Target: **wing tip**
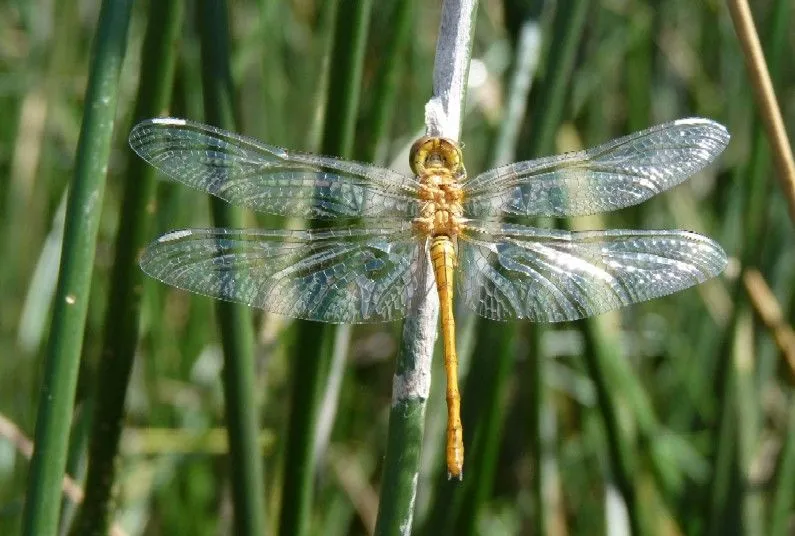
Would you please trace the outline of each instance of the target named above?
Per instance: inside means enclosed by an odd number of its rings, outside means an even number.
[[[187,124],[187,120],[179,118],[165,117],[157,117],[144,121],[144,123],[158,124],[169,125],[183,126]]]
[[[157,259],[160,251],[160,247],[164,244],[184,239],[194,234],[194,231],[189,229],[182,229],[168,232],[158,237],[146,246],[143,251],[138,260],[139,267],[148,275],[164,282],[166,281],[160,276],[159,272],[151,267],[152,261]]]
[[[128,141],[131,147],[135,150],[142,145],[139,140],[142,132],[146,131],[150,125],[185,126],[189,123],[188,120],[184,119],[168,117],[156,117],[142,120],[133,126],[128,137]]]
[[[705,127],[709,128],[724,148],[728,143],[731,137],[727,127],[720,123],[711,119],[699,117],[691,117],[674,120],[673,124],[678,126],[682,125],[686,126]]]
[[[182,239],[194,233],[190,230],[176,230],[164,234],[157,238],[155,241],[156,244],[160,244],[174,241]]]
[[[169,117],[156,117],[154,118],[144,119],[134,125],[130,132],[136,132],[144,129],[151,125],[183,126],[189,125],[189,121],[185,119]]]
[[[700,280],[699,284],[717,276],[724,272],[728,266],[729,258],[726,252],[718,242],[708,236],[692,231],[683,231],[687,236],[688,239],[699,243],[702,249],[708,256],[707,262],[705,263],[706,277]]]

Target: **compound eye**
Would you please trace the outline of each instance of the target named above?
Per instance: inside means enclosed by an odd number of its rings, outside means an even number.
[[[456,171],[462,168],[462,157],[459,145],[454,141],[447,139],[443,139],[443,150],[439,152],[446,168],[452,171]]]
[[[430,156],[429,151],[430,146],[432,143],[432,137],[425,136],[415,141],[411,148],[409,159],[412,172],[419,175],[423,172],[426,166],[426,163]]]
[[[412,146],[410,153],[410,163],[412,171],[417,175],[421,175],[430,167],[442,167],[457,172],[463,169],[460,149],[456,143],[449,139],[425,136],[417,140]]]

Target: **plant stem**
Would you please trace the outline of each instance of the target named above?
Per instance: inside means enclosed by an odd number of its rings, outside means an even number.
[[[589,320],[583,331],[587,348],[584,356],[587,369],[596,389],[597,402],[605,429],[612,477],[625,505],[631,533],[636,536],[642,534],[637,493],[633,479],[633,475],[637,465],[635,461],[633,452],[620,423],[618,405],[611,391],[617,389],[610,382],[606,373],[610,368],[609,361],[620,359],[616,337],[608,331],[604,321],[598,318]],[[616,379],[616,374],[612,374],[612,379]],[[621,382],[625,387],[628,382]]]
[[[791,399],[789,405],[789,419],[779,460],[776,478],[776,489],[772,498],[770,532],[770,536],[784,536],[791,533],[792,513],[795,509],[795,404]]]
[[[758,516],[744,519],[741,515],[753,512],[755,499],[744,482],[757,447],[752,438],[758,429],[759,416],[749,410],[748,403],[755,407],[754,400],[758,399],[758,389],[754,385],[756,374],[748,373],[756,364],[754,355],[742,349],[736,341],[750,314],[750,304],[739,280],[734,288],[734,308],[719,355],[725,356],[715,374],[715,397],[720,411],[715,432],[714,470],[709,485],[710,503],[709,534],[721,534],[742,520],[746,523],[759,523]],[[762,105],[762,119],[754,117],[751,127],[751,150],[746,168],[736,172],[737,182],[743,185],[743,232],[740,265],[744,267],[756,265],[761,261],[770,201],[770,185],[768,179],[769,151],[764,134],[770,136],[769,123],[771,110]],[[787,43],[789,2],[779,0],[770,19],[766,34],[771,73],[775,79],[781,66]],[[745,39],[751,39],[755,43],[742,43],[747,48],[759,47],[752,20],[751,27],[738,32]],[[762,61],[763,65],[748,65],[751,70],[763,70],[772,94],[767,67],[760,51],[751,55],[757,61]],[[791,218],[793,206],[788,198]],[[737,25],[744,21],[734,20]],[[780,149],[773,143],[774,150]]]
[[[438,297],[434,291],[422,295],[416,314],[406,320],[393,385],[392,405],[390,413],[387,446],[376,530],[377,535],[410,533],[413,520],[424,426],[425,405],[429,394],[431,361],[438,320]],[[427,104],[425,121],[427,134],[457,140],[460,135],[477,2],[473,0],[446,0],[443,5],[434,69],[434,95]],[[424,267],[419,288],[433,280],[429,262],[419,264]]]
[[[479,322],[478,334],[475,338],[471,369],[467,375],[463,396],[462,416],[469,469],[463,486],[446,485],[439,488],[424,532],[431,534],[443,532],[453,526],[456,534],[467,534],[476,529],[475,517],[491,493],[505,418],[504,403],[510,372],[516,358],[515,329],[506,329],[500,324],[492,322]],[[518,133],[525,116],[525,105],[537,64],[539,41],[538,26],[528,18],[518,29],[520,34],[517,40],[511,80],[505,99],[508,104],[495,142],[493,168],[508,163],[513,159]],[[533,383],[533,388],[542,382],[536,378]],[[459,335],[463,327],[458,326]]]
[[[393,31],[389,35],[383,60],[379,66],[378,77],[373,85],[374,103],[370,125],[371,138],[375,143],[368,144],[367,150],[362,156],[363,160],[369,162],[382,163],[386,155],[386,147],[388,139],[388,130],[391,125],[395,106],[395,97],[400,78],[404,71],[405,62],[401,58],[407,51],[407,47],[412,30],[412,14],[415,8],[415,2],[411,0],[407,0],[394,3]]]
[[[291,412],[285,447],[282,505],[279,526],[280,535],[302,536],[310,532],[316,461],[315,447],[319,431],[317,425],[323,399],[323,389],[335,340],[347,338],[346,329],[314,322],[296,321],[297,342],[292,358]],[[334,13],[336,24],[330,60],[331,64],[321,149],[321,153],[348,158],[352,156],[367,33],[373,0],[358,1],[347,0],[337,5],[338,13]],[[333,420],[334,415],[326,417]]]
[[[777,171],[776,176],[788,205],[790,218],[795,223],[795,162],[779,105],[775,93],[770,73],[767,66],[748,2],[744,0],[730,0],[728,4],[741,47],[743,51],[761,117],[764,124],[768,140],[773,150],[773,160]]]
[[[222,378],[224,387],[225,409],[229,439],[235,534],[256,536],[265,533],[264,487],[261,454],[258,443],[259,416],[255,392],[254,337],[251,311],[243,305],[220,301],[216,305],[224,356]],[[229,33],[226,2],[222,0],[201,0],[197,13],[200,33],[205,115],[208,122],[219,127],[233,130],[236,124],[230,61]],[[213,197],[211,201],[211,210],[215,224],[221,227],[243,227],[242,212]]]
[[[72,529],[73,535],[104,534],[108,531],[112,487],[115,481],[115,463],[122,429],[125,399],[137,344],[141,293],[143,274],[137,265],[136,258],[147,239],[155,193],[155,171],[128,151],[130,156],[119,228],[116,240],[116,250],[109,303],[105,320],[106,330],[102,355],[97,374],[96,408],[91,431],[85,502]],[[166,108],[171,92],[175,61],[175,44],[181,24],[184,4],[182,0],[152,1],[150,3],[149,24],[143,47],[143,56],[137,102],[134,117],[137,120],[156,115]]]
[[[49,536],[57,533],[63,480],[87,310],[98,228],[117,103],[119,75],[126,49],[126,40],[132,1],[128,0],[105,0],[102,4],[94,45],[82,125],[77,150],[75,171],[68,202],[60,269],[50,336],[46,353],[45,369],[35,435],[35,448],[27,490],[22,533],[29,536]]]

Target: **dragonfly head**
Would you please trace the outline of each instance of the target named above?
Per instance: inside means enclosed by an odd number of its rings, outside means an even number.
[[[464,170],[462,154],[459,146],[455,141],[446,138],[426,136],[419,139],[413,144],[410,154],[410,163],[412,171],[417,175],[422,175],[430,170],[443,169],[455,174],[463,174]]]

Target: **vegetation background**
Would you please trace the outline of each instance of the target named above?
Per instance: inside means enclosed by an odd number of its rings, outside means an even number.
[[[49,534],[47,511],[56,514],[65,533],[103,532],[106,520],[125,534],[369,534],[375,530],[379,500],[398,503],[406,490],[382,489],[391,391],[401,331],[399,324],[328,328],[214,303],[143,278],[134,262],[139,246],[165,230],[223,222],[252,226],[302,225],[248,214],[229,214],[197,192],[154,180],[125,144],[131,125],[145,116],[168,114],[218,124],[273,144],[407,169],[406,148],[423,132],[423,106],[431,94],[434,50],[439,28],[438,2],[212,1],[107,1],[102,16],[99,1],[4,0],[0,7],[0,534]],[[475,174],[505,160],[519,160],[589,146],[678,117],[703,116],[726,124],[734,138],[719,162],[683,185],[642,205],[572,226],[693,229],[718,239],[732,259],[725,275],[700,287],[592,320],[560,325],[498,325],[459,313],[467,465],[463,484],[445,480],[443,457],[445,403],[441,364],[436,362],[427,410],[416,499],[411,492],[414,534],[781,534],[795,533],[795,398],[791,324],[795,313],[793,224],[763,123],[729,9],[721,2],[615,0],[483,1],[477,10],[463,140],[468,171]],[[50,323],[66,296],[58,285],[60,248],[80,222],[93,220],[65,210],[69,185],[93,165],[101,182],[107,164],[106,186],[87,190],[96,212],[96,246],[79,248],[72,272],[90,282],[85,324]],[[791,0],[758,0],[752,6],[786,125],[795,125],[795,38]],[[65,467],[86,494],[84,512],[77,513],[78,488],[69,487],[60,509],[41,499],[58,470],[57,456],[28,461],[33,433],[67,438]],[[43,384],[57,400],[50,432],[35,429]],[[398,534],[412,518],[379,520],[379,534]],[[112,53],[127,41],[123,65],[95,59]],[[104,64],[111,82],[92,92],[92,78]],[[107,113],[91,124],[90,110]]]

